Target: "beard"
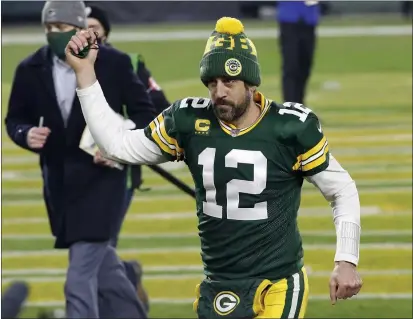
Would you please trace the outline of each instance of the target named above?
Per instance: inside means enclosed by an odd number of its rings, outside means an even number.
[[[246,90],[243,101],[237,104],[233,102],[229,101],[225,99],[217,99],[213,104],[213,111],[217,118],[225,122],[233,122],[239,119],[246,111],[250,103],[251,97],[251,93],[247,90]]]

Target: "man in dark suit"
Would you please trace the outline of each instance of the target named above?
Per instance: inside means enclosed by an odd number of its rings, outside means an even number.
[[[137,53],[129,53],[135,72],[143,84],[155,107],[158,114],[171,105],[166,97],[165,93],[157,83],[151,73],[144,61],[142,55]],[[109,47],[113,46],[108,41],[109,35],[111,31],[111,24],[107,12],[101,7],[94,5],[86,5],[86,12],[88,27],[98,33],[98,43]],[[111,241],[114,247],[117,247],[118,239],[122,224],[131,203],[135,190],[140,188],[142,184],[142,167],[139,165],[127,166],[128,172],[128,185],[123,208],[123,218],[119,220],[117,227],[118,231],[115,237]],[[138,295],[145,306],[146,310],[149,310],[149,301],[148,296],[142,284],[141,278],[142,268],[139,262],[133,260],[131,261],[124,261],[125,268],[130,279],[133,278],[133,282],[137,289]],[[135,272],[139,276],[134,276]]]
[[[112,307],[112,317],[142,318],[146,316],[133,286],[126,276],[124,268],[109,240],[116,234],[115,226],[122,214],[122,207],[126,190],[126,170],[114,168],[114,163],[101,157],[93,157],[78,147],[86,126],[75,91],[76,81],[74,72],[65,62],[65,47],[76,31],[87,27],[84,2],[79,1],[51,1],[45,3],[42,14],[48,43],[22,61],[17,67],[14,78],[5,122],[8,134],[15,143],[25,149],[39,154],[44,187],[44,198],[52,233],[55,237],[55,248],[69,249],[69,265],[65,284],[66,310],[68,318],[99,318],[98,297]],[[156,116],[156,112],[142,84],[134,73],[130,58],[116,49],[101,46],[95,67],[96,73],[105,90],[110,106],[121,115],[125,104],[130,118],[138,128],[143,128]]]
[[[304,103],[307,84],[312,70],[314,55],[316,44],[316,30],[320,17],[320,6],[319,1],[313,1],[308,0],[304,1],[277,1],[277,18],[280,32],[279,43],[282,59],[282,88],[284,101]]]
[[[155,107],[158,114],[168,107],[169,107],[170,103],[166,97],[165,93],[156,81],[146,64],[142,55],[138,53],[129,53],[136,73],[141,81],[144,85]],[[110,46],[109,37],[111,30],[111,24],[107,12],[101,7],[94,5],[87,5],[86,11],[88,26],[98,33],[98,43]],[[127,211],[134,193],[135,189],[139,189],[142,183],[141,172],[141,165],[135,165],[129,167],[131,174],[130,173],[129,186],[125,202],[124,209],[125,215]],[[116,237],[113,242],[116,247],[117,241]],[[121,228],[119,224],[119,230]]]

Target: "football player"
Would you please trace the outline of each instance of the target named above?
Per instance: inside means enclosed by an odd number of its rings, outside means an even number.
[[[337,248],[334,259],[335,265],[330,280],[330,296],[333,304],[339,299],[351,298],[361,290],[362,281],[357,271],[360,236],[360,206],[358,193],[355,183],[349,174],[329,152],[329,145],[316,115],[304,105],[288,102],[281,105],[265,97],[257,88],[261,82],[257,50],[244,31],[242,23],[237,19],[225,17],[217,21],[215,29],[208,40],[200,64],[200,79],[209,91],[210,97],[187,97],[177,101],[161,113],[145,129],[129,131],[122,130],[122,123],[107,103],[93,68],[97,50],[92,50],[84,60],[74,55],[96,39],[92,30],[78,32],[67,45],[66,52],[68,62],[76,72],[78,84],[77,92],[86,121],[96,142],[107,157],[120,162],[134,164],[155,164],[170,161],[185,161],[194,179],[196,190],[198,224],[205,278],[196,288],[197,294],[193,307],[199,318],[301,318],[305,315],[308,298],[308,281],[304,264],[302,242],[297,224],[297,215],[300,203],[302,185],[305,179],[315,185],[331,204],[337,235]]]

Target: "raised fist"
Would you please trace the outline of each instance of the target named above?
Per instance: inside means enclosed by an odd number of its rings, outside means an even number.
[[[79,31],[74,35],[68,43],[65,50],[66,57],[66,61],[73,69],[77,73],[87,69],[93,68],[97,56],[98,50],[97,51],[98,46],[96,43],[97,37],[93,29]],[[72,49],[75,54],[79,54],[86,46],[90,46],[89,52],[85,58],[80,58],[75,56],[72,52]]]

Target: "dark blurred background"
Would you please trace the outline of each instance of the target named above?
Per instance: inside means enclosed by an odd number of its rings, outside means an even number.
[[[273,18],[276,7],[276,1],[228,1],[224,3],[219,1],[105,1],[99,1],[99,5],[107,9],[110,14],[110,19],[116,24],[134,24],[156,22],[191,22],[215,20],[224,14],[241,18],[250,18],[254,19]],[[411,1],[321,1],[323,15],[336,15],[379,14],[399,14],[403,12],[407,16],[409,11],[411,12]],[[1,1],[2,23],[5,26],[9,25],[38,24],[40,20],[40,13],[45,1]],[[86,3],[93,3],[98,1],[86,1]]]

